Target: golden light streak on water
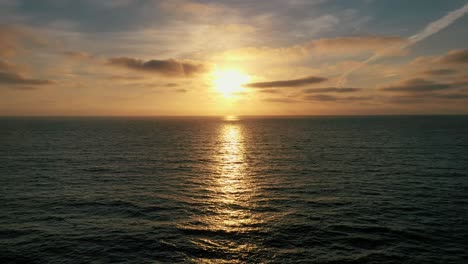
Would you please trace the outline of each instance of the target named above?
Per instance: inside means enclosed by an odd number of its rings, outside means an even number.
[[[241,259],[243,255],[246,255],[253,251],[257,250],[258,245],[252,243],[248,241],[240,241],[233,242],[232,236],[244,236],[255,230],[262,221],[260,217],[254,214],[252,210],[255,206],[252,197],[255,193],[255,185],[253,180],[248,173],[248,163],[243,128],[241,123],[233,122],[224,122],[219,131],[219,136],[217,140],[219,147],[215,155],[216,164],[212,178],[207,182],[212,185],[207,187],[212,193],[210,204],[214,214],[207,215],[198,220],[204,224],[209,231],[221,234],[219,237],[212,237],[197,241],[196,245],[209,250],[221,250],[227,254],[231,254]],[[218,263],[216,259],[197,259],[196,262],[213,263]],[[231,236],[230,243],[223,243],[224,239],[223,236]]]
[[[219,141],[219,149],[216,157],[218,166],[213,183],[213,188],[216,194],[214,202],[217,206],[217,216],[211,223],[215,229],[221,229],[229,232],[234,231],[241,231],[242,226],[248,223],[251,219],[248,209],[252,203],[250,197],[253,192],[253,188],[247,173],[246,151],[241,124],[229,123],[225,123],[220,130]]]

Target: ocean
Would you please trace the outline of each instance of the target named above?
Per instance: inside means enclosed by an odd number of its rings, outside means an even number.
[[[360,116],[356,117],[242,117],[238,118],[192,117],[182,118],[144,117],[2,117],[0,121],[0,263],[323,263],[468,263],[468,116]]]

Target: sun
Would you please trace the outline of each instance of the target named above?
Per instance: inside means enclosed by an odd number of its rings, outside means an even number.
[[[215,89],[226,97],[232,97],[235,93],[240,92],[244,90],[242,86],[247,83],[251,79],[248,75],[241,72],[237,70],[232,69],[226,70],[217,70],[213,72],[213,82]]]

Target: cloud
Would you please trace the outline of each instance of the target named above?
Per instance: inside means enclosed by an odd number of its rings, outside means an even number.
[[[468,48],[463,50],[449,50],[446,54],[438,56],[422,56],[418,57],[411,61],[410,65],[413,66],[423,67],[429,65],[437,65],[444,64],[444,66],[449,68],[458,67],[464,67],[468,62]]]
[[[277,89],[261,89],[259,90],[261,93],[272,94],[277,94],[281,93],[281,91]]]
[[[371,99],[371,97],[357,96],[340,97],[336,96],[321,94],[317,95],[313,95],[305,96],[304,98],[305,100],[318,101],[327,102],[346,101],[362,101]]]
[[[0,84],[13,85],[40,85],[53,84],[54,82],[50,80],[34,79],[25,77],[17,73],[11,72],[4,72],[0,71]]]
[[[328,87],[326,88],[314,88],[306,89],[305,88],[304,93],[346,93],[357,92],[363,90],[360,88],[342,88],[332,87]]]
[[[266,47],[247,47],[228,50],[216,55],[215,58],[219,57],[231,60],[243,60],[264,59],[271,60],[288,58],[289,60],[294,59],[301,59],[312,55],[316,56],[343,57],[351,57],[369,53],[374,54],[389,46],[402,45],[408,40],[395,36],[366,36],[364,37],[348,37],[324,38],[296,45],[278,48]]]
[[[201,73],[206,71],[206,66],[202,64],[197,64],[189,62],[183,62],[172,59],[164,60],[151,60],[145,61],[137,59],[125,57],[121,57],[117,58],[111,58],[108,60],[108,64],[111,65],[129,69],[139,71],[158,74],[170,77],[188,77],[196,74]]]
[[[464,49],[466,50],[455,50],[449,51],[447,55],[446,55],[439,59],[443,63],[462,64],[468,64],[468,49]]]
[[[370,57],[364,61],[359,65],[350,69],[342,74],[338,82],[340,86],[345,84],[347,76],[363,67],[369,63],[383,56],[391,55],[389,53],[395,50],[395,48],[400,49],[404,49],[409,47],[444,29],[466,14],[468,11],[468,4],[465,4],[464,6],[449,13],[443,17],[430,23],[421,31],[409,37],[405,43],[396,45],[391,45],[380,52]],[[466,57],[464,60],[466,61]]]
[[[298,101],[294,99],[288,98],[265,98],[267,99],[262,100],[266,102],[279,103],[297,103]]]
[[[299,87],[304,86],[310,84],[320,83],[326,81],[327,81],[327,79],[322,77],[308,76],[309,77],[298,78],[300,79],[282,80],[266,82],[259,82],[246,84],[245,87],[256,88],[264,88],[285,87]]]
[[[411,79],[400,82],[392,85],[386,86],[379,88],[383,91],[392,92],[414,92],[418,93],[425,92],[438,91],[445,90],[458,87],[451,83],[438,83],[433,81],[427,80],[420,78],[414,78],[416,79]]]
[[[427,70],[423,72],[424,74],[429,75],[436,76],[449,75],[457,73],[457,71],[453,69],[433,69],[431,70]]]
[[[444,29],[466,14],[468,11],[468,4],[466,4],[460,8],[448,13],[448,14],[443,17],[428,24],[424,29],[413,36],[409,37],[410,45],[412,45],[427,38],[428,37]]]
[[[48,80],[30,78],[25,76],[22,72],[22,67],[13,64],[6,61],[0,60],[0,85],[5,86],[14,86],[19,89],[34,89],[30,86],[38,86],[50,84],[56,83],[54,81]]]

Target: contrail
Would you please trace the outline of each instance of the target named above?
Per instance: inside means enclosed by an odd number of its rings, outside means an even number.
[[[399,49],[407,48],[446,28],[457,20],[465,15],[468,11],[468,3],[464,5],[464,6],[449,13],[443,17],[435,21],[430,23],[421,31],[413,35],[408,38],[406,43],[400,45]],[[343,73],[339,79],[337,86],[342,87],[346,83],[346,79],[348,75],[361,68],[367,64],[384,55],[390,50],[393,50],[397,47],[392,46],[377,53],[373,55],[366,60],[362,62],[356,66]]]

